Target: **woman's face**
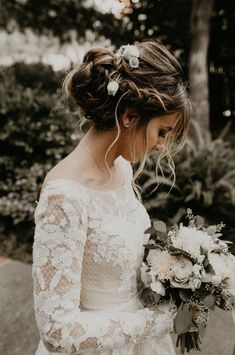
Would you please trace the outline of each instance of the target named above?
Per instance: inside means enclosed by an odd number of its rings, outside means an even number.
[[[147,129],[148,145],[148,152],[150,152],[155,149],[157,149],[161,151],[163,147],[166,134],[172,130],[176,123],[179,117],[179,113],[173,113],[165,116],[157,117],[153,118],[149,121]]]
[[[151,118],[147,126],[147,152],[149,153],[156,149],[156,150],[160,151],[162,150],[166,134],[172,130],[178,119],[180,114],[178,113],[172,113],[168,115],[160,116]],[[145,150],[145,144],[144,140],[145,128],[140,128],[142,129],[136,130],[135,134],[132,139],[134,146],[129,150],[132,152],[131,157],[129,155],[128,160],[135,162],[139,161],[144,154]],[[133,151],[133,150],[135,150],[135,155]]]

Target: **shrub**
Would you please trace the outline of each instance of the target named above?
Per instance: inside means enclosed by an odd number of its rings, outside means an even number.
[[[2,154],[0,160],[0,214],[1,246],[6,236],[16,235],[16,244],[29,243],[30,249],[33,238],[33,213],[36,206],[37,193],[48,170],[71,151],[79,136],[76,132],[76,123],[74,118],[63,105],[61,98],[61,73],[55,73],[50,66],[39,64],[27,65],[19,62],[11,67],[2,67],[0,75],[1,85],[0,122],[0,147]]]

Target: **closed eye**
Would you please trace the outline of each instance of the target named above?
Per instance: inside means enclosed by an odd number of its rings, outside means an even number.
[[[160,130],[159,132],[159,136],[165,138],[166,136],[166,132]]]

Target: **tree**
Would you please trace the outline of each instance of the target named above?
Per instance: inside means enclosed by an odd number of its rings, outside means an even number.
[[[193,0],[193,4],[191,14],[190,26],[192,41],[189,59],[189,80],[191,84],[191,88],[190,92],[194,110],[193,111],[193,117],[201,126],[203,134],[209,134],[210,130],[209,123],[209,101],[208,78],[208,68],[207,59],[210,36],[210,21],[212,14],[214,0]]]
[[[234,44],[235,28],[234,24],[235,20],[235,2],[231,0],[218,1],[206,0],[196,0],[192,1],[178,0],[166,0],[150,1],[144,0],[134,1],[130,1],[126,15],[129,21],[126,20],[128,33],[126,35],[129,40],[142,40],[146,38],[155,38],[161,40],[179,55],[184,64],[185,75],[188,76],[191,86],[191,95],[195,110],[194,118],[202,125],[203,131],[209,133],[214,124],[209,125],[209,114],[211,117],[211,122],[221,120],[220,127],[222,126],[221,115],[224,108],[222,92],[218,99],[218,87],[212,85],[210,98],[208,90],[208,74],[210,65],[222,70],[226,70],[226,75],[229,76],[230,87],[224,81],[228,79],[221,75],[222,86],[226,86],[226,90],[230,92],[230,102],[231,112],[233,112],[235,101],[232,95],[234,84],[234,76],[235,48]],[[210,114],[209,106],[215,108]]]

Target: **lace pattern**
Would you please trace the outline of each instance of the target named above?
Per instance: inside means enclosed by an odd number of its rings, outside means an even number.
[[[34,289],[34,300],[35,316],[41,339],[46,349],[50,352],[70,354],[81,354],[91,350],[113,349],[120,348],[126,344],[143,342],[152,337],[159,337],[171,331],[173,324],[173,316],[170,310],[166,307],[161,310],[150,310],[143,307],[136,297],[137,293],[137,271],[142,261],[144,238],[149,237],[142,233],[150,224],[149,217],[144,207],[135,197],[130,185],[118,191],[100,192],[95,193],[75,182],[63,179],[51,181],[43,189],[34,214],[35,220],[35,231],[33,249],[33,264],[32,273]],[[135,298],[135,305],[132,310],[114,310]],[[131,178],[130,166],[128,162],[127,173],[127,178]]]

